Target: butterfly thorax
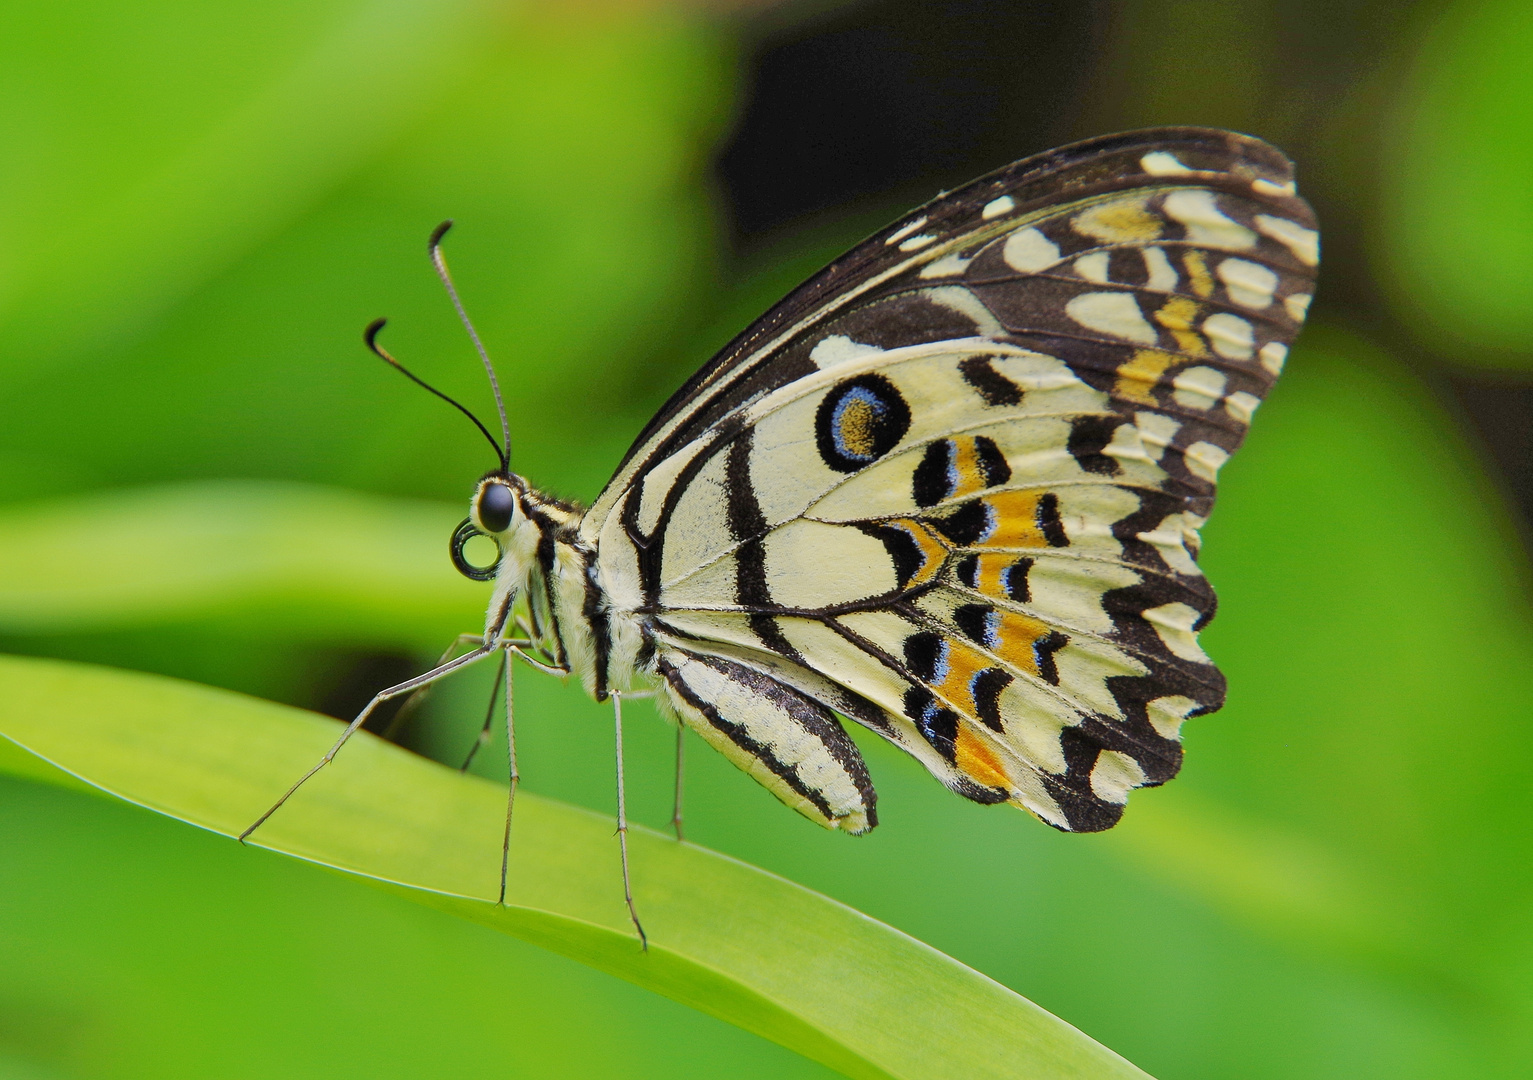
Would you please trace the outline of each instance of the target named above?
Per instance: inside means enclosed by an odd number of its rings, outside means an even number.
[[[611,690],[629,690],[639,670],[645,636],[641,623],[632,614],[614,609],[602,584],[594,544],[579,535],[585,509],[540,491],[515,474],[495,473],[482,478],[471,506],[471,522],[481,531],[494,538],[502,551],[495,573],[495,588],[486,615],[486,637],[530,639],[532,651],[548,666],[574,674],[592,696],[603,701]],[[505,529],[496,530],[499,520],[486,521],[486,489],[501,484],[514,495]]]

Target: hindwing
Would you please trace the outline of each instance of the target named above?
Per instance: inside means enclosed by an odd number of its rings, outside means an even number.
[[[702,369],[655,417],[582,524],[611,604],[641,619],[660,648],[729,659],[867,725],[912,753],[955,791],[982,802],[1012,801],[1059,828],[1096,831],[1117,821],[1130,788],[1164,782],[1179,769],[1181,722],[1223,704],[1224,679],[1196,642],[1216,602],[1195,561],[1218,476],[1281,367],[1312,295],[1319,238],[1286,159],[1257,139],[1202,129],[1165,129],[1104,138],[1025,160],[946,195],[862,244],[789,296]]]

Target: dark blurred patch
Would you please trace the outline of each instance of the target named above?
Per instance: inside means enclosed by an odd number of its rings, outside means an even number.
[[[904,207],[1024,155],[1070,140],[1098,55],[1108,4],[1090,0],[1067,4],[1024,0],[966,0],[937,4],[911,0],[850,4],[815,16],[807,4],[791,5],[747,29],[746,101],[734,134],[719,156],[717,171],[731,209],[732,240],[736,250],[748,250],[775,229],[800,219],[870,201]]]
[[[353,719],[378,692],[421,673],[419,659],[402,653],[345,651],[331,654],[317,668],[307,701],[299,704],[347,722]],[[400,715],[406,699],[396,698],[381,704],[363,725],[365,729],[408,747],[408,735],[420,710],[412,708],[410,713]]]
[[[1461,371],[1451,375],[1448,381],[1454,395],[1480,437],[1505,490],[1521,513],[1524,539],[1533,539],[1533,383]]]
[[[1091,134],[1161,123],[1227,125],[1273,139],[1299,163],[1305,190],[1325,224],[1327,257],[1317,316],[1330,309],[1332,321],[1388,325],[1365,254],[1374,222],[1356,202],[1356,191],[1378,183],[1377,100],[1396,40],[1413,7],[1358,0],[1329,5],[1191,5],[1175,0],[1051,2],[866,0],[832,7],[806,1],[777,6],[745,26],[746,94],[740,118],[715,167],[730,210],[730,241],[736,254],[753,255],[781,230],[812,218],[891,216],[935,194],[1019,157]],[[1533,386],[1456,374],[1450,382],[1464,414],[1533,536]],[[1404,355],[1420,349],[1418,342],[1396,341]]]

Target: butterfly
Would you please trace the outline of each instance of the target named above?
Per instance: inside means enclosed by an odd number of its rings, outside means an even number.
[[[1103,831],[1120,820],[1130,790],[1171,780],[1182,763],[1181,724],[1222,706],[1226,682],[1197,640],[1215,610],[1215,594],[1198,567],[1199,533],[1213,506],[1218,472],[1240,445],[1306,316],[1319,258],[1317,225],[1281,153],[1253,137],[1203,128],[1164,128],[1102,137],[1024,159],[936,198],[837,259],[753,323],[684,384],[645,427],[594,504],[585,508],[548,496],[508,469],[504,409],[500,443],[469,413],[501,458],[478,483],[450,550],[457,568],[494,586],[483,635],[464,636],[471,651],[379,696],[398,696],[488,655],[518,656],[619,705],[624,697],[652,691],[662,712],[712,746],[797,812],[824,827],[861,835],[877,825],[876,788],[843,720],[858,723],[910,754],[955,794],[982,804],[1012,803],[1061,831]],[[500,555],[488,568],[467,561],[465,546],[489,536]],[[440,229],[430,246],[445,285],[463,315],[439,252]]]

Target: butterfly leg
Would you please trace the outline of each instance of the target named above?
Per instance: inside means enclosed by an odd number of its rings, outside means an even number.
[[[406,720],[423,705],[430,693],[431,685],[428,684],[411,693],[403,705],[380,734],[386,741],[393,741]],[[464,633],[459,635],[438,659],[433,667],[437,667],[448,661],[459,648],[468,643],[481,644],[485,638],[479,633]],[[531,639],[503,639],[501,644],[524,646],[531,645]],[[465,771],[468,767],[466,762],[459,771]],[[477,746],[470,756],[477,751]]]
[[[495,707],[504,681],[507,675],[506,666],[498,666],[496,675],[483,723],[465,758],[459,768],[459,773],[466,773],[480,750],[488,743],[495,716]]]
[[[511,826],[516,792],[519,781],[515,746],[513,692],[510,648],[503,652],[502,664],[497,667],[497,673],[483,724],[459,771],[466,772],[480,749],[488,743],[495,716],[495,706],[503,686],[505,690],[505,719],[508,751],[509,779],[507,806],[502,852],[498,903],[504,905],[507,885]]]
[[[505,643],[508,651],[520,657],[531,666],[540,671],[561,678],[569,676],[571,671],[567,668],[554,666],[543,662],[528,654],[524,649],[526,642],[515,641]]]
[[[472,651],[440,665],[421,675],[379,692],[347,726],[331,748],[260,817],[237,837],[242,843],[273,814],[305,783],[333,759],[342,747],[382,702],[413,692],[486,657],[496,650],[497,646],[482,644]]]
[[[625,898],[631,919],[639,936],[642,948],[647,952],[647,936],[638,917],[632,893],[629,868],[627,841],[628,829],[626,815],[623,756],[622,692],[611,692],[611,697],[614,705],[615,725],[615,747],[617,790],[617,832],[619,839],[623,882]]]
[[[513,688],[511,651],[507,649],[503,654],[501,673],[504,684],[504,709],[507,737],[509,782],[505,826],[504,830],[498,903],[503,906],[505,902],[509,860],[509,849],[514,803],[519,781],[514,729]]]
[[[382,739],[393,742],[405,723],[421,706],[430,693],[429,684],[409,694],[402,706],[379,734]],[[471,633],[463,633],[458,635],[438,659],[432,668],[438,667],[445,663],[464,645],[469,643],[482,644],[483,638],[481,634]]]
[[[673,804],[673,815],[671,821],[677,841],[684,841],[682,812],[684,784],[685,723],[678,722],[676,726],[675,770],[675,782]]]

